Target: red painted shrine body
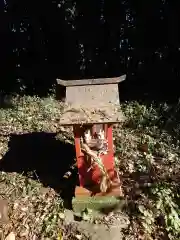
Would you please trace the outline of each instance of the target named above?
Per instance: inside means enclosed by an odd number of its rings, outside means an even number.
[[[99,183],[101,175],[101,174],[100,170],[98,166],[94,166],[92,169],[90,164],[86,164],[90,161],[86,160],[87,156],[81,151],[80,138],[83,133],[80,126],[75,126],[74,129],[75,144],[76,152],[77,163],[78,167],[79,177],[80,187],[81,187],[92,190],[92,193],[89,194],[95,194],[100,193],[99,187]],[[103,126],[106,133],[106,138],[108,142],[108,145],[107,154],[102,154],[101,157],[102,161],[105,166],[110,178],[114,184],[114,188],[118,187],[119,179],[117,178],[117,174],[115,170],[113,143],[112,125],[108,124],[104,124]],[[77,194],[85,194],[85,192],[81,191],[78,187],[77,189]],[[92,128],[96,126],[95,124]]]
[[[73,126],[77,164],[79,176],[79,186],[76,187],[76,196],[83,195],[93,196],[94,195],[105,195],[122,196],[122,193],[119,178],[115,168],[113,138],[113,123],[124,122],[124,117],[120,109],[118,83],[124,80],[125,76],[119,78],[105,79],[75,80],[69,81],[58,80],[58,84],[63,88],[67,88],[63,91],[66,93],[65,100],[65,105],[64,112],[60,121],[60,124]],[[110,185],[106,190],[102,192],[100,187],[102,178],[102,174],[103,172],[95,160],[92,165],[92,159],[97,159],[88,154],[89,152],[98,157],[101,161],[105,170],[104,176],[109,179]],[[90,138],[89,143],[93,142],[97,149],[95,150],[91,146],[93,145],[84,144],[83,146],[87,146],[88,150],[87,152],[82,148],[82,142],[86,135]],[[103,136],[102,139],[97,137],[98,136]]]

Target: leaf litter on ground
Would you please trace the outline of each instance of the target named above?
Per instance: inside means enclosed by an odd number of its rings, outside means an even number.
[[[158,106],[152,103],[149,105],[144,105],[137,102],[129,102],[122,104],[122,108],[128,120],[122,125],[115,125],[114,128],[116,159],[116,166],[122,179],[125,195],[128,200],[128,205],[125,211],[129,214],[130,220],[129,230],[124,233],[126,239],[140,239],[140,236],[145,239],[178,239],[180,234],[176,230],[179,223],[179,213],[180,207],[178,202],[179,190],[180,151],[179,147],[178,132],[179,113],[175,110],[175,116],[172,116],[172,110],[173,106],[167,107],[165,103]],[[8,199],[9,203],[9,223],[1,227],[5,238],[13,231],[16,235],[16,239],[33,239],[35,236],[38,239],[55,239],[63,233],[63,239],[78,239],[75,237],[81,235],[74,226],[65,226],[62,215],[63,211],[63,202],[60,196],[53,189],[49,188],[44,195],[41,190],[43,186],[38,180],[34,180],[18,173],[14,173],[0,172],[0,194],[2,199]],[[58,123],[63,108],[63,104],[58,102],[52,97],[42,99],[37,97],[32,97],[28,96],[22,97],[17,96],[11,100],[13,107],[8,109],[0,109],[0,158],[1,160],[8,150],[8,142],[11,134],[15,134],[30,133],[36,131],[41,131],[57,133],[57,141],[61,140],[73,143],[73,137],[71,128],[60,127]],[[173,194],[169,200],[175,204],[173,206],[163,199],[168,199],[169,194],[168,189],[173,189]],[[173,126],[174,132],[170,131],[169,127],[172,123],[173,118]],[[159,202],[162,202],[162,207],[158,210]],[[175,219],[174,211],[178,213]],[[169,108],[171,111],[171,116],[169,113]],[[85,234],[82,239],[86,239]],[[163,193],[158,195],[158,192]]]

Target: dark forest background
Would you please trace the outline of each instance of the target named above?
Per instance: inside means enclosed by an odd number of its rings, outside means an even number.
[[[141,99],[164,100],[168,101],[177,99],[180,95],[178,84],[180,80],[180,42],[179,38],[180,28],[180,1],[160,0],[107,0],[86,0],[82,1],[64,0],[28,0],[24,1],[20,0],[0,0],[0,90],[1,94],[13,93],[30,94],[45,96],[56,82],[56,78],[69,79],[74,79],[94,77],[114,77],[123,74],[127,74],[127,80],[120,85],[120,91],[123,99]]]

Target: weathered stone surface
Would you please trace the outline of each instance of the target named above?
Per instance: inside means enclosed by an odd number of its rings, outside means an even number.
[[[95,79],[87,80],[88,79],[69,81],[57,80],[59,86],[63,86],[64,88],[63,98],[65,103],[65,107],[64,112],[62,115],[59,123],[62,125],[83,124],[102,123],[111,123],[122,122],[126,120],[123,114],[120,109],[119,90],[118,83],[125,80],[125,76],[120,76],[122,77],[116,78]]]
[[[97,211],[104,211],[104,209],[120,209],[126,204],[125,200],[116,198],[117,197],[109,196],[101,196],[103,197],[97,196],[99,197],[77,197],[72,200],[72,204],[74,212],[80,212],[84,210],[86,208],[91,209]]]
[[[110,105],[108,106],[103,106],[99,107],[99,106],[86,108],[84,107],[78,107],[76,108],[69,106],[65,108],[63,113],[61,116],[59,123],[62,125],[84,124],[92,124],[111,123],[124,122],[126,119],[119,106],[114,106]]]
[[[66,92],[66,102],[67,104],[71,104],[72,107],[77,107],[81,106],[86,107],[99,106],[116,104],[117,106],[119,103],[119,96],[118,85],[116,84],[109,84],[107,85],[103,85],[79,86],[67,87]]]
[[[7,200],[0,200],[0,224],[4,224],[8,223],[9,219],[8,214],[8,204]]]
[[[67,225],[73,222],[74,220],[74,215],[73,211],[66,209],[64,212],[64,220],[66,225],[67,223]]]
[[[12,232],[7,236],[6,240],[15,240],[16,239],[15,235],[16,234]]]
[[[83,221],[79,223],[78,223],[77,227],[79,231],[83,233],[83,232],[90,237],[91,240],[119,240],[123,239],[123,235],[122,230],[128,227],[129,223],[128,219],[127,217],[122,215],[122,216],[111,224],[107,225],[105,224],[95,224]]]
[[[94,78],[88,79],[72,80],[67,80],[57,79],[57,84],[63,86],[77,86],[88,85],[92,85],[109,84],[116,84],[121,82],[125,80],[126,79],[126,75],[123,75],[119,77],[107,78]]]

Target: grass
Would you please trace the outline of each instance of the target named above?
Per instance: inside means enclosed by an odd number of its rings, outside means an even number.
[[[174,107],[163,104],[157,106],[152,104],[148,106],[135,102],[124,104],[123,108],[128,120],[124,128],[118,129],[116,136],[116,152],[117,156],[121,156],[118,165],[123,179],[125,192],[129,202],[129,206],[128,210],[132,220],[129,231],[136,237],[142,236],[146,236],[146,239],[180,239],[180,220],[179,189],[180,150],[178,138],[179,134],[178,125],[180,115],[177,110],[179,106]]]
[[[179,119],[180,121],[179,102],[175,106],[171,106],[164,103],[159,105],[152,103],[147,105],[136,102],[127,102],[121,106],[127,118],[126,123],[122,126],[116,126],[114,130],[116,153],[116,163],[123,182],[123,188],[127,199],[128,205],[124,211],[129,214],[130,224],[128,229],[124,234],[125,239],[180,239],[180,214],[179,189],[180,151],[178,137],[180,132]],[[5,236],[13,230],[19,239],[35,239],[35,237],[43,239],[56,239],[64,231],[64,239],[77,239],[78,231],[74,227],[66,226],[62,218],[62,213],[64,208],[61,196],[50,187],[44,188],[36,173],[36,179],[31,178],[31,173],[27,174],[12,172],[0,172],[0,196],[4,199],[8,199],[9,205],[9,216],[10,220],[8,224],[2,226],[2,230]],[[73,141],[72,133],[69,128],[59,128],[58,121],[62,108],[62,104],[54,100],[53,96],[43,99],[28,96],[21,98],[18,96],[12,99],[12,108],[0,109],[0,160],[6,155],[11,134],[18,134],[36,132],[41,132],[57,133],[57,140]],[[85,235],[82,239],[86,239]]]

